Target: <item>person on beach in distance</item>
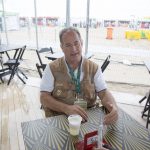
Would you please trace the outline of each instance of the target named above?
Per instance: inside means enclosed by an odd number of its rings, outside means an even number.
[[[84,122],[89,118],[85,109],[78,105],[74,105],[75,100],[79,98],[84,99],[87,103],[87,108],[95,107],[97,95],[99,97],[103,106],[107,109],[109,113],[104,117],[104,124],[109,124],[113,123],[117,120],[118,116],[118,109],[115,101],[112,95],[107,88],[105,81],[104,81],[100,66],[90,60],[89,60],[82,56],[82,50],[83,42],[81,36],[79,32],[76,28],[71,27],[65,28],[61,30],[59,35],[60,41],[60,46],[64,54],[64,57],[58,59],[48,64],[44,72],[41,83],[40,88],[40,100],[45,112],[45,116],[48,117],[62,114],[66,114],[68,116],[72,114],[79,114],[83,119]]]

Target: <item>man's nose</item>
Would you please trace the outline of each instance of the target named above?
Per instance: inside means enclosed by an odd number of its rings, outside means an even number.
[[[76,46],[74,45],[72,45],[72,51],[76,51]]]

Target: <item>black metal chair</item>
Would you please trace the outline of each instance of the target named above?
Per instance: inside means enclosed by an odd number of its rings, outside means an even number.
[[[1,52],[0,54],[0,63],[2,70],[3,68],[3,58]]]
[[[2,83],[3,83],[2,74],[4,73],[1,71],[3,68],[3,63],[2,54],[0,52],[0,63],[1,67],[0,72],[0,78]]]
[[[2,68],[0,71],[0,79],[3,84],[4,82],[3,77],[9,74],[10,74],[10,70],[7,66],[7,68]]]
[[[146,128],[148,128],[148,124],[150,123],[150,93],[149,91],[149,95],[148,95],[146,103],[144,109],[142,113],[142,119],[144,116],[147,117]]]
[[[28,79],[26,75],[19,69],[19,66],[21,63],[24,52],[26,48],[26,45],[21,48],[17,49],[16,50],[15,54],[13,58],[8,60],[8,61],[3,64],[3,65],[8,67],[10,72],[10,76],[7,84],[9,85],[11,80],[13,79],[14,75],[17,75],[20,80],[25,84],[25,82],[22,77],[18,74],[20,73],[27,79]]]
[[[0,79],[3,84],[4,82],[2,77],[4,73],[0,70]]]
[[[46,66],[47,65],[43,63],[41,58],[40,53],[49,52],[53,54],[54,53],[52,48],[51,47],[49,48],[43,48],[39,50],[36,50],[36,51],[40,64],[38,63],[36,63],[36,67],[38,71],[40,77],[42,78],[42,73],[44,70]]]
[[[141,103],[147,98],[146,95],[138,102]]]
[[[104,72],[110,62],[110,57],[112,56],[108,55],[101,67],[102,72]]]

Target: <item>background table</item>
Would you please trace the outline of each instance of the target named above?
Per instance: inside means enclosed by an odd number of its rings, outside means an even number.
[[[81,140],[85,134],[92,131],[97,130],[99,122],[100,117],[100,113],[103,113],[101,108],[95,108],[97,109],[92,109],[88,110],[88,115],[89,117],[88,122],[82,124],[81,127],[80,134],[78,138],[71,138],[71,137],[68,131],[69,128],[68,125],[67,117],[63,115],[58,116],[54,117],[27,122],[22,123],[22,131],[24,139],[26,149],[29,150],[37,150],[41,149],[46,150],[74,150],[73,142],[77,141],[79,137]],[[107,131],[104,138],[109,143],[115,148],[118,150],[150,150],[150,133],[145,127],[141,125],[133,119],[127,114],[121,110],[119,110],[119,120],[113,125],[108,126]]]
[[[10,57],[8,53],[7,52],[12,50],[16,50],[20,48],[22,48],[22,46],[15,45],[11,45],[1,44],[0,47],[0,53],[4,53],[4,51],[10,60]],[[15,55],[15,54],[14,53],[14,55]]]
[[[51,54],[45,57],[48,58],[48,59],[54,61],[52,60],[56,60],[56,59],[64,56],[63,52],[56,52],[53,54]],[[86,52],[88,53],[84,56],[88,59],[91,58],[93,55],[91,52]]]

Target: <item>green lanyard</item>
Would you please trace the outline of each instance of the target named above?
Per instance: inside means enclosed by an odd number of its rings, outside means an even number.
[[[69,72],[72,78],[72,80],[75,85],[75,89],[77,94],[80,94],[81,90],[80,79],[81,69],[80,71],[81,61],[80,64],[78,68],[77,77],[75,77],[74,72],[74,70],[69,66],[71,65],[67,64],[69,69]]]

